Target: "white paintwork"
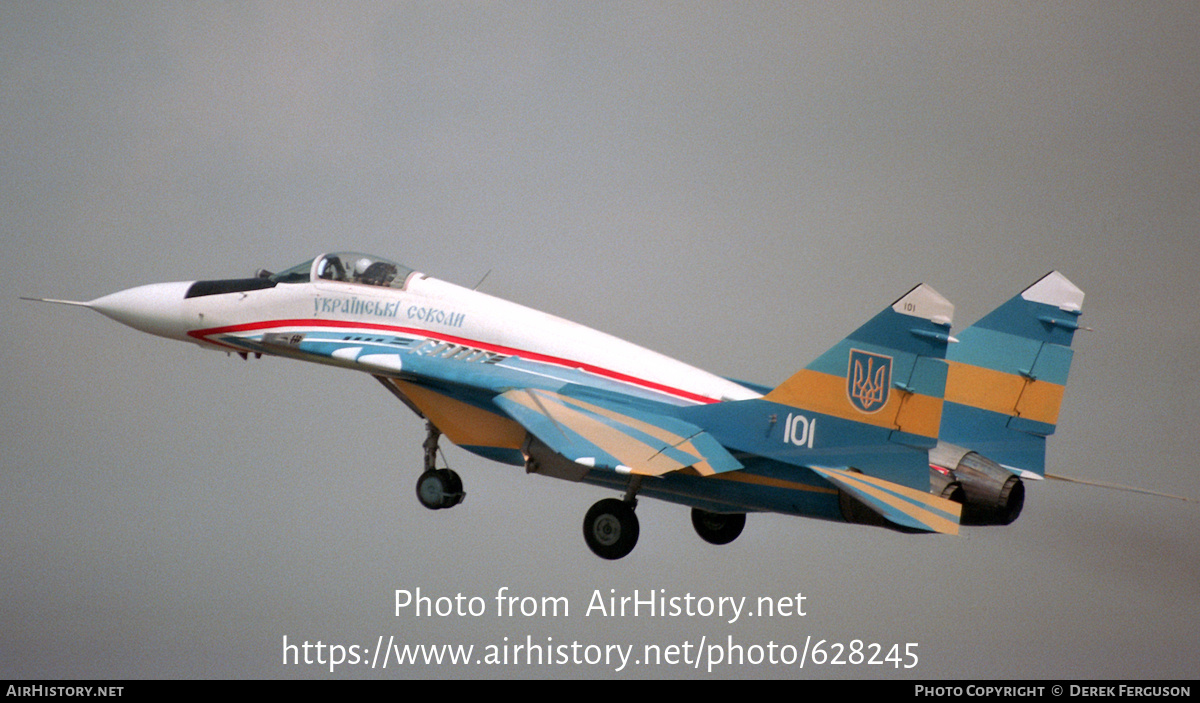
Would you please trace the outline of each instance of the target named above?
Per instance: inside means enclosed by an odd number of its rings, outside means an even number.
[[[120,291],[89,302],[87,306],[118,322],[148,333],[169,338],[187,340],[185,326],[181,314],[181,304],[188,289],[194,282],[170,282],[146,285]]]
[[[402,370],[402,362],[401,357],[397,354],[366,354],[358,357],[357,362],[364,365],[386,371],[399,372]]]
[[[707,400],[737,400],[761,397],[755,391],[705,371],[618,338],[550,314],[420,274],[410,275],[405,289],[318,280],[302,283],[282,283],[267,289],[190,298],[183,297],[193,282],[159,283],[121,291],[90,302],[88,306],[123,324],[157,335],[192,342],[211,349],[214,345],[187,333],[280,320],[270,331],[309,328],[323,319],[398,327],[458,344],[599,373],[609,380],[627,378],[643,388],[669,393],[683,403]],[[361,347],[336,351],[336,359],[366,364],[387,371],[400,370],[399,356],[387,354],[361,358]],[[329,299],[369,301],[372,312],[326,312],[321,304]],[[438,310],[451,325],[421,318],[421,310]],[[378,315],[379,305],[390,305],[391,315]],[[244,331],[249,335],[261,335],[265,328]]]
[[[934,289],[926,284],[920,284],[892,305],[892,309],[898,313],[925,319],[940,325],[949,326],[953,320],[954,305]]]
[[[758,393],[713,374],[607,334],[543,312],[433,278],[413,276],[409,280],[407,293],[413,298],[405,305],[416,305],[465,314],[462,327],[440,329],[436,324],[425,324],[429,329],[499,347],[535,352],[542,355],[572,361],[583,367],[592,366],[713,399],[738,400],[760,397]]]
[[[1073,312],[1081,312],[1085,293],[1058,271],[1053,271],[1026,289],[1021,295],[1024,299],[1057,307],[1063,310]]]

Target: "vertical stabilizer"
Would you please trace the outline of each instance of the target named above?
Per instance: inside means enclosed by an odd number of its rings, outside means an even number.
[[[928,450],[937,444],[946,378],[945,356],[954,306],[932,288],[922,283],[760,399],[724,403],[685,409],[682,416],[710,431],[725,447],[789,464],[807,467],[840,467],[922,491],[929,490]]]
[[[929,286],[922,283],[765,396],[766,400],[795,408],[815,411],[845,420],[873,425],[893,431],[892,441],[925,447],[933,446],[938,436],[946,370],[944,363],[953,313],[953,305]]]
[[[959,334],[960,343],[952,346],[946,357],[949,365],[941,439],[952,444],[968,447],[1020,473],[1044,474],[1045,438],[1055,431],[1073,354],[1071,344],[1078,329],[1084,293],[1061,273],[1054,270]]]

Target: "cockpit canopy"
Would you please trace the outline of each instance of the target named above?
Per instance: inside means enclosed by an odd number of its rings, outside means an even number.
[[[326,254],[275,274],[262,270],[253,278],[194,281],[184,296],[190,298],[238,292],[245,292],[272,288],[281,283],[290,284],[311,282],[314,278],[331,281],[402,289],[413,270],[384,258],[353,252],[338,252]]]
[[[328,253],[271,276],[271,280],[277,283],[300,283],[318,279],[383,287],[403,288],[408,277],[414,271],[405,266],[381,257],[354,252],[335,252]]]

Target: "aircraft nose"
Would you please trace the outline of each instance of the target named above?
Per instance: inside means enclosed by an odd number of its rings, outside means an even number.
[[[141,331],[173,339],[187,340],[183,314],[183,303],[187,291],[193,282],[170,282],[145,285],[116,292],[89,302],[87,306],[116,321]]]

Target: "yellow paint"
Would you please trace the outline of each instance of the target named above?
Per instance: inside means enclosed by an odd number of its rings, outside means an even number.
[[[702,458],[699,462],[691,466],[701,475],[708,476],[716,473],[715,469],[704,459],[702,455],[688,439],[660,427],[572,397],[570,403],[594,413],[629,426],[676,448]]]
[[[1064,394],[1065,388],[1057,384],[1041,381],[1032,381],[1027,385],[1017,405],[1017,411],[1020,417],[1049,424],[1056,425]]]
[[[481,409],[424,387],[396,379],[388,380],[401,392],[454,444],[512,449],[520,449],[527,431],[516,422],[504,416]]]
[[[1064,386],[1044,381],[1031,380],[1021,376],[957,362],[949,362],[945,400],[998,413],[1050,424],[1056,424],[1064,393]]]
[[[847,378],[804,368],[765,396],[766,400],[794,407],[889,429],[897,429],[913,434],[928,437],[937,437],[941,419],[942,399],[931,396],[909,393],[892,388],[886,403],[876,412],[864,413],[852,404],[846,390]]]
[[[726,480],[762,486],[836,495],[837,489],[805,484],[746,473],[742,471],[735,471],[719,474],[712,478],[720,480]]]
[[[531,409],[544,414],[581,435],[605,452],[632,469],[636,474],[657,475],[684,468],[684,465],[660,452],[657,447],[653,447],[637,440],[625,433],[566,405],[552,393],[528,390],[523,392],[513,393],[505,396]]]

